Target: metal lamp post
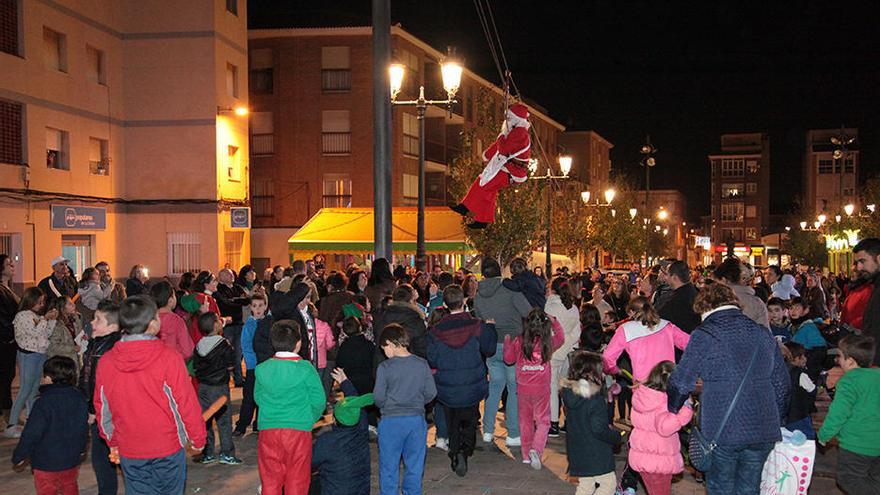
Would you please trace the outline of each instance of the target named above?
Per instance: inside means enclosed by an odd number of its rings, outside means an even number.
[[[546,174],[541,176],[533,175],[536,173],[538,164],[537,160],[531,160],[529,163],[529,169],[531,173],[530,180],[548,180],[547,195],[546,232],[545,242],[546,246],[545,277],[550,277],[552,271],[551,248],[551,228],[552,206],[552,191],[554,180],[564,180],[569,179],[569,174],[571,170],[573,161],[572,157],[566,155],[558,156],[559,165],[562,175],[553,175],[551,168],[548,167]]]
[[[389,69],[391,96],[392,105],[414,106],[417,110],[417,117],[419,125],[418,182],[417,231],[415,266],[418,271],[426,271],[427,260],[425,250],[425,115],[427,107],[432,106],[444,107],[451,112],[452,105],[456,103],[455,96],[459,89],[463,70],[463,65],[450,52],[440,64],[444,88],[447,94],[447,100],[426,100],[424,93],[424,86],[420,86],[418,99],[414,100],[397,101],[397,97],[401,89],[406,68],[401,64],[392,64]]]
[[[832,155],[833,159],[837,160],[837,164],[840,172],[839,181],[839,190],[840,198],[838,206],[842,205],[845,199],[844,194],[844,179],[845,175],[846,159],[848,155],[848,146],[855,142],[855,137],[848,136],[845,131],[845,127],[842,125],[839,135],[830,137],[830,140],[834,148]]]
[[[581,198],[584,204],[589,207],[591,206],[598,207],[611,207],[617,191],[613,188],[609,188],[604,191],[603,195],[606,202],[601,203],[597,197],[595,203],[590,203],[591,194],[590,191],[585,191],[581,193]],[[601,249],[597,247],[593,264],[597,267],[599,266],[599,256]],[[610,213],[612,217],[616,217],[616,210],[611,208]],[[634,209],[630,209],[629,212],[632,219],[635,216]]]
[[[656,165],[656,161],[654,155],[658,150],[652,145],[649,134],[646,138],[646,142],[640,147],[640,152],[644,157],[641,162],[641,164],[645,169],[645,185],[646,189],[645,198],[645,210],[649,212],[650,208],[649,200],[650,198],[650,169]],[[649,246],[650,234],[649,229],[646,228],[645,243],[645,265],[648,266],[649,262]]]

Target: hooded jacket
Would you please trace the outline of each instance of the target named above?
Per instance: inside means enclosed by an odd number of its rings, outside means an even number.
[[[608,407],[600,386],[583,379],[577,381],[561,380],[563,402],[566,408],[566,454],[568,462],[568,474],[573,477],[591,477],[615,472],[613,448],[622,442],[623,437],[620,430],[609,427]]]
[[[255,370],[255,378],[254,399],[259,408],[259,425],[261,430],[276,428],[287,428],[310,432],[324,411],[326,404],[326,397],[323,386],[313,365],[296,354],[288,352],[278,352],[270,359],[258,365]]]
[[[864,320],[864,316],[868,306],[868,302],[872,295],[874,285],[868,281],[852,287],[847,293],[842,305],[841,322],[854,328],[859,329],[863,329]]]
[[[677,432],[691,421],[693,410],[688,407],[682,407],[677,414],[667,411],[667,393],[639,385],[634,390],[631,416],[633,427],[629,441],[629,465],[638,472],[662,474],[676,474],[682,472],[684,467],[679,436]]]
[[[80,390],[83,394],[88,404],[88,412],[94,415],[95,411],[92,399],[94,395],[96,376],[99,360],[108,351],[120,340],[121,334],[118,330],[109,334],[90,339],[89,343],[83,356],[83,363],[80,374],[79,385]]]
[[[345,426],[335,422],[330,431],[319,435],[313,444],[311,464],[312,472],[318,471],[320,481],[321,495],[369,495],[371,470],[369,436],[365,411],[361,410],[360,419],[356,425]],[[350,380],[346,380],[340,385],[346,398],[358,394]]]
[[[789,274],[785,274],[776,282],[771,285],[772,297],[776,297],[787,301],[794,297],[799,297],[800,293],[795,288],[795,278]]]
[[[766,304],[760,298],[755,295],[755,290],[747,286],[736,284],[731,284],[730,287],[737,297],[742,307],[743,313],[758,324],[769,329],[769,318]]]
[[[40,387],[40,395],[30,413],[19,442],[13,453],[12,462],[16,464],[25,459],[29,459],[32,467],[39,470],[56,472],[74,468],[80,464],[80,457],[86,450],[89,434],[87,406],[82,396],[75,387],[65,384],[49,384]]]
[[[603,359],[605,370],[609,373],[614,374],[618,373],[617,360],[624,351],[631,357],[633,376],[638,381],[646,380],[654,366],[663,361],[675,361],[675,349],[684,350],[688,344],[690,336],[675,325],[668,321],[661,319],[659,323],[651,328],[637,321],[629,321],[618,327],[614,335],[603,353]]]
[[[478,288],[473,307],[476,316],[483,320],[494,320],[499,344],[504,342],[504,337],[508,335],[515,337],[522,333],[522,319],[528,315],[532,308],[525,296],[521,293],[512,291],[503,286],[501,277],[485,278],[478,282]]]
[[[522,293],[526,298],[533,308],[544,308],[546,304],[546,295],[545,282],[529,269],[515,275],[508,279],[504,279],[502,283],[505,287],[513,291]]]
[[[541,344],[536,339],[530,359],[525,357],[522,345],[522,335],[512,340],[506,335],[503,350],[504,362],[509,365],[516,364],[515,373],[518,393],[527,394],[547,394],[550,389],[551,369],[549,355],[547,361],[542,361]],[[551,354],[561,347],[564,342],[564,333],[562,327],[556,319],[551,318],[552,325]]]
[[[426,359],[427,353],[427,339],[426,332],[425,315],[418,307],[411,303],[396,301],[392,301],[385,310],[376,319],[374,323],[374,329],[378,329],[377,340],[378,342],[382,329],[389,324],[396,323],[402,326],[407,332],[410,339],[409,351],[413,354]],[[380,354],[382,350],[377,348]]]
[[[580,316],[576,304],[566,310],[559,295],[555,294],[551,294],[547,299],[545,307],[545,312],[558,320],[564,331],[564,342],[562,346],[553,353],[552,360],[556,362],[564,362],[580,338],[581,329]]]
[[[428,364],[437,371],[434,376],[438,400],[445,405],[455,408],[476,405],[488,396],[487,369],[484,358],[494,355],[496,351],[497,336],[494,325],[486,323],[463,312],[445,316],[431,328],[427,338]]]
[[[204,448],[206,437],[205,423],[201,416],[201,409],[189,376],[179,354],[154,337],[147,335],[126,335],[109,351],[104,354],[99,363],[95,385],[94,404],[99,431],[110,447],[118,447],[121,457],[137,459],[153,459],[168,456],[177,452],[189,442],[196,448]]]
[[[230,373],[237,362],[235,352],[229,341],[221,335],[210,335],[202,338],[196,346],[193,355],[193,365],[195,376],[199,382],[208,385],[228,385]]]

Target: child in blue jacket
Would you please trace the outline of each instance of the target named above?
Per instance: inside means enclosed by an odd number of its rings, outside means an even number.
[[[258,431],[257,422],[254,418],[257,408],[254,400],[255,368],[257,364],[257,357],[254,347],[254,335],[258,322],[265,318],[268,306],[266,297],[261,294],[255,294],[251,297],[250,314],[243,327],[241,337],[242,354],[246,365],[246,372],[238,421],[235,426],[233,436],[238,437],[244,436],[253,420],[253,432]]]

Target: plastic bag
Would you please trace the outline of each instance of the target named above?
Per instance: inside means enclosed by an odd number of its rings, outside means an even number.
[[[798,445],[784,441],[777,442],[773,450],[769,455],[763,469],[760,495],[807,495],[810,484],[815,460],[816,448],[815,441],[810,440]]]

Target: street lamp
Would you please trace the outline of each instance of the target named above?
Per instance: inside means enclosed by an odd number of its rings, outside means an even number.
[[[629,210],[629,214],[631,218],[631,220],[634,220],[638,213],[638,210],[635,208],[630,208]]]
[[[837,164],[840,172],[839,185],[840,201],[838,207],[844,200],[844,180],[846,164],[846,160],[848,155],[848,146],[854,143],[856,138],[846,134],[844,126],[841,127],[839,134],[830,138],[831,143],[834,147],[832,154],[833,159],[837,160]]]
[[[855,206],[851,203],[850,203],[844,206],[844,212],[845,212],[847,216],[852,216],[855,210]]]
[[[661,207],[657,212],[657,216],[660,221],[665,221],[667,220],[669,215],[667,210]]]
[[[645,169],[645,208],[648,212],[650,208],[649,200],[650,198],[650,169],[656,165],[655,155],[658,150],[652,145],[649,134],[646,138],[646,142],[640,147],[640,153],[644,156],[640,163]],[[645,244],[645,266],[647,267],[649,263],[648,255],[649,235],[647,228],[646,227]]]
[[[562,175],[553,175],[552,169],[548,167],[545,175],[539,176],[535,175],[538,167],[538,160],[530,160],[528,167],[531,173],[530,180],[544,180],[548,181],[547,194],[546,232],[546,249],[545,274],[549,277],[552,272],[551,247],[551,228],[552,206],[552,193],[553,185],[555,180],[568,180],[573,161],[572,156],[561,155],[557,158]],[[588,202],[590,198],[590,191],[582,191],[581,198],[584,203]]]
[[[418,99],[414,100],[397,101],[397,97],[400,92],[405,74],[405,68],[400,64],[392,64],[389,68],[389,76],[392,105],[414,106],[417,111],[417,117],[419,126],[418,183],[417,233],[415,264],[418,271],[426,271],[427,260],[425,250],[425,114],[428,106],[444,107],[451,112],[452,105],[456,103],[455,96],[459,90],[463,68],[462,64],[449,49],[446,57],[440,63],[444,89],[447,95],[446,100],[426,100],[424,93],[424,85],[420,86]]]
[[[817,219],[819,223],[820,224],[824,224],[827,220],[827,215],[823,213],[818,215]]]
[[[242,105],[238,105],[233,107],[225,107],[217,106],[217,114],[221,115],[225,113],[231,113],[235,115],[241,117],[246,116],[250,113],[248,107]]]

